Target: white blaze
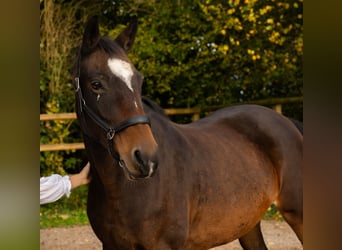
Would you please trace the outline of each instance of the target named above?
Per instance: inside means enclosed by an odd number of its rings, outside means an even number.
[[[113,74],[122,80],[133,93],[132,83],[131,80],[133,75],[133,71],[130,64],[127,62],[120,59],[110,59],[112,58],[108,59],[108,65]]]

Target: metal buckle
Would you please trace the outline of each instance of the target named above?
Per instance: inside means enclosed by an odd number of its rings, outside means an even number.
[[[107,138],[108,140],[112,140],[114,138],[115,134],[115,130],[111,129],[109,129],[107,133]]]
[[[78,92],[80,88],[79,77],[75,77],[75,92]]]

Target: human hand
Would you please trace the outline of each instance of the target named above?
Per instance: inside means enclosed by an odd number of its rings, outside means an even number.
[[[89,174],[90,170],[90,165],[89,161],[86,165],[78,174],[72,175],[69,177],[71,184],[71,189],[73,189],[81,185],[87,184],[90,182],[90,178],[91,179]]]

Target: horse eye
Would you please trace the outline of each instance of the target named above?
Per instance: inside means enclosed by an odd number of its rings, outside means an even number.
[[[93,82],[91,83],[92,87],[94,90],[98,90],[98,89],[102,88],[102,84],[101,83],[97,81],[98,82]]]

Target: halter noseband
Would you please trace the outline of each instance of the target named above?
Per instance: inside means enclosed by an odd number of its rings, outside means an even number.
[[[139,124],[146,124],[150,125],[150,119],[145,115],[140,115],[131,117],[113,126],[110,126],[102,119],[91,109],[87,106],[81,90],[79,76],[80,78],[80,55],[78,61],[78,70],[77,74],[78,74],[75,78],[75,91],[78,97],[78,103],[79,109],[82,114],[83,111],[99,126],[105,130],[109,149],[110,153],[114,159],[118,161],[121,166],[122,162],[118,153],[114,151],[113,146],[113,142],[115,134],[116,134],[131,126]]]

